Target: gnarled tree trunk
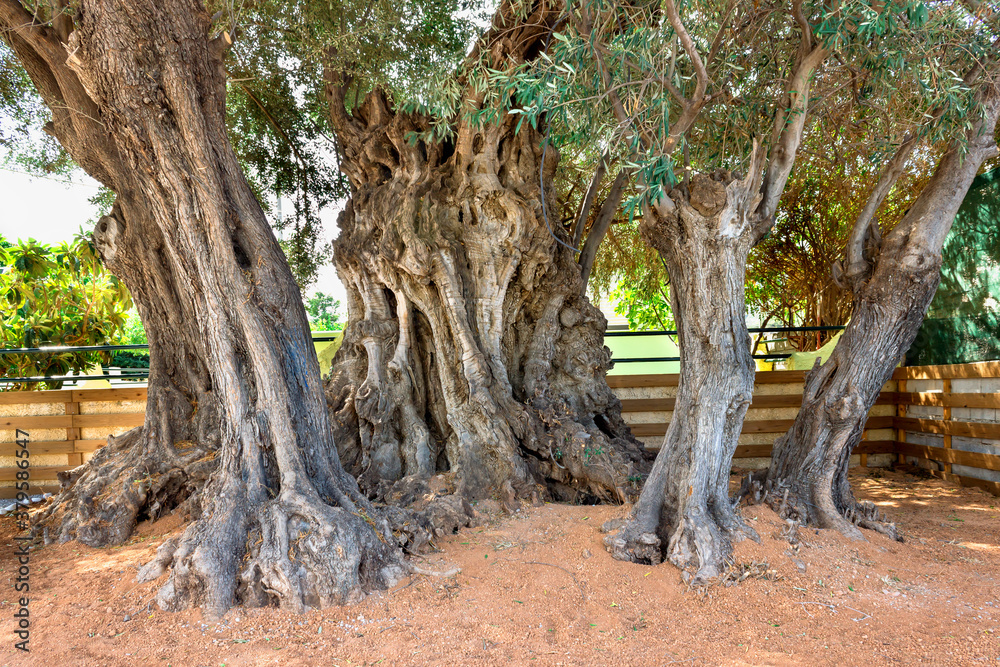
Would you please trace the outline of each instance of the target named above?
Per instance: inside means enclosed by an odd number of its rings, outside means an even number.
[[[731,552],[732,541],[753,533],[736,514],[728,496],[730,466],[753,390],[754,365],[746,323],[744,287],[746,263],[752,236],[750,219],[757,202],[753,174],[740,181],[727,172],[695,175],[688,188],[675,188],[659,206],[646,208],[640,229],[643,237],[661,253],[670,279],[671,306],[677,325],[681,358],[680,379],[674,411],[661,450],[628,522],[619,532],[608,536],[605,543],[616,558],[654,564],[667,560],[681,568],[695,568],[695,581],[701,582],[718,575],[720,566]]]
[[[861,438],[865,421],[880,392],[913,341],[940,280],[941,249],[954,218],[981,164],[997,153],[993,137],[1000,107],[1000,93],[995,80],[984,86],[982,118],[973,123],[964,142],[955,142],[940,160],[934,175],[903,219],[886,238],[872,264],[864,259],[862,251],[871,217],[863,213],[856,224],[846,277],[855,292],[851,320],[829,359],[807,375],[801,409],[790,431],[775,442],[771,465],[762,480],[751,481],[749,490],[757,499],[763,494],[769,503],[788,517],[809,525],[835,529],[854,537],[862,537],[857,526],[874,529],[898,539],[896,528],[871,505],[856,502],[846,475],[850,454]],[[891,162],[866,207],[873,214],[902,169],[912,145],[907,142]]]
[[[623,499],[642,467],[643,454],[620,417],[620,404],[604,380],[611,358],[602,341],[606,320],[582,295],[580,272],[569,249],[557,242],[544,219],[540,178],[550,184],[558,159],[557,150],[541,146],[541,135],[526,125],[515,133],[516,118],[480,128],[460,123],[453,141],[442,143],[410,142],[409,134],[429,127],[421,117],[395,112],[382,92],[374,91],[352,115],[345,112],[339,86],[330,84],[331,104],[344,156],[341,166],[353,185],[353,195],[340,219],[341,234],[335,243],[335,264],[348,292],[349,323],[328,384],[341,458],[369,493],[396,498],[389,489],[402,479],[398,490],[442,472],[458,494],[471,499],[498,494],[506,504],[519,497],[575,499]],[[548,212],[555,209],[551,188],[546,189]]]
[[[277,604],[293,610],[352,601],[370,589],[388,586],[404,570],[396,538],[339,463],[318,368],[300,295],[283,254],[229,144],[224,121],[225,79],[221,58],[228,35],[209,41],[210,21],[202,6],[191,0],[80,2],[71,34],[36,25],[17,3],[0,0],[0,18],[13,29],[12,43],[55,115],[55,132],[78,161],[119,195],[114,212],[102,219],[94,237],[109,268],[125,281],[138,304],[151,344],[150,402],[144,427],[115,440],[72,478],[39,526],[55,538],[79,537],[94,545],[125,540],[137,518],[188,499],[197,520],[163,546],[139,579],[171,573],[157,598],[165,609],[201,605],[210,618],[237,604]],[[61,112],[68,101],[92,120],[84,123]]]
[[[340,456],[368,493],[404,504],[437,473],[457,495],[472,499],[496,495],[510,507],[516,498],[624,499],[645,467],[641,445],[631,437],[620,415],[620,404],[604,380],[611,356],[602,343],[606,319],[583,295],[580,271],[561,225],[547,218],[556,208],[552,178],[560,156],[527,122],[518,133],[514,114],[479,126],[463,113],[482,104],[482,96],[469,87],[451,139],[438,143],[418,138],[432,126],[424,116],[396,111],[381,90],[373,92],[350,113],[343,102],[347,83],[338,73],[327,71],[331,118],[343,151],[341,166],[352,184],[353,194],[340,218],[341,235],[335,243],[334,260],[348,293],[349,323],[328,384]],[[483,58],[495,68],[520,63],[538,53],[559,17],[562,6],[539,3],[524,17],[512,3],[503,3],[469,61]]]

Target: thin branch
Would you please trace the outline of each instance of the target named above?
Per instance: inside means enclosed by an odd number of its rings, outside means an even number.
[[[863,208],[854,223],[847,247],[847,265],[845,269],[845,277],[850,285],[868,270],[869,263],[864,256],[865,243],[875,222],[875,214],[901,175],[908,159],[920,139],[920,134],[914,133],[902,142],[893,156],[883,169],[878,182],[870,194]]]
[[[606,151],[600,160],[584,198],[581,204],[576,218],[571,245],[574,247],[580,247],[580,242],[582,238],[585,224],[589,214],[598,190],[607,170],[607,162],[610,154]]]
[[[612,185],[611,189],[600,210],[582,249],[579,261],[584,293],[599,247],[611,224],[622,198],[627,180],[626,170],[620,170]]]
[[[786,91],[776,113],[772,129],[771,152],[761,188],[761,199],[754,215],[753,242],[757,243],[772,226],[778,203],[794,165],[795,158],[803,134],[807,113],[811,78],[816,68],[826,59],[829,51],[820,45],[808,50],[812,42],[811,30],[801,11],[801,2],[794,2],[793,13],[802,33],[794,72],[787,85]]]

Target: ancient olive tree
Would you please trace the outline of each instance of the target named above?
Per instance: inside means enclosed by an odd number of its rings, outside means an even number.
[[[854,295],[850,321],[830,358],[807,375],[802,406],[792,428],[775,443],[771,466],[762,479],[751,481],[749,490],[758,500],[762,495],[788,518],[813,526],[836,529],[851,537],[861,537],[859,526],[899,537],[894,525],[870,504],[858,504],[851,490],[846,473],[852,449],[859,443],[869,410],[913,341],[939,283],[943,243],[968,189],[983,164],[999,155],[994,137],[1000,108],[1000,67],[996,56],[1000,47],[1000,14],[983,3],[963,3],[957,7],[936,7],[929,19],[951,38],[942,51],[936,71],[914,67],[917,79],[934,71],[964,72],[962,79],[952,79],[954,90],[931,107],[917,105],[917,122],[897,124],[898,148],[885,162],[881,177],[867,195],[864,206],[854,224],[844,260],[834,265],[834,277]],[[895,185],[910,169],[916,153],[934,149],[923,145],[950,135],[932,174],[900,220],[877,215]],[[888,234],[881,233],[880,224],[894,226]]]
[[[428,478],[438,474],[446,490],[470,499],[497,496],[510,507],[518,498],[624,499],[645,467],[643,453],[621,419],[620,404],[604,380],[611,361],[602,341],[606,320],[585,298],[581,270],[562,225],[553,222],[557,204],[552,183],[560,152],[544,141],[541,125],[521,123],[517,113],[497,113],[491,103],[489,73],[520,67],[543,54],[564,12],[563,4],[503,2],[462,66],[440,80],[445,99],[434,114],[426,105],[403,103],[380,86],[365,95],[342,51],[329,50],[326,77],[331,124],[341,145],[341,166],[353,190],[339,221],[341,233],[334,246],[334,261],[348,294],[349,322],[328,383],[340,456],[367,492],[402,504],[423,496]]]
[[[114,209],[99,222],[93,238],[107,267],[126,283],[139,310],[150,342],[151,369],[145,425],[109,441],[88,463],[65,476],[63,491],[34,528],[51,539],[76,539],[96,547],[126,540],[137,520],[182,505],[195,520],[179,536],[166,542],[139,578],[149,579],[170,570],[157,598],[166,609],[200,604],[209,616],[222,614],[233,604],[277,604],[291,609],[340,603],[392,582],[404,569],[395,536],[340,464],[300,295],[288,264],[230,145],[226,127],[224,58],[231,36],[214,27],[204,7],[192,0],[25,3],[0,0],[0,35],[17,58],[53,117],[48,129],[81,167],[116,193]]]

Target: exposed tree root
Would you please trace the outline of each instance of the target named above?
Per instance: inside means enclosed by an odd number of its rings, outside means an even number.
[[[864,540],[861,528],[872,530],[897,541],[904,541],[894,523],[870,501],[856,501],[845,479],[838,493],[814,493],[807,498],[785,486],[766,488],[767,470],[756,473],[751,472],[741,481],[741,487],[735,499],[744,500],[749,504],[767,503],[782,519],[801,525],[807,525],[836,530],[848,537]]]
[[[386,521],[362,508],[333,507],[311,495],[284,493],[280,498],[264,502],[251,512],[238,500],[225,511],[220,507],[190,525],[182,534],[161,546],[155,558],[140,571],[138,581],[154,580],[170,568],[170,577],[156,596],[161,609],[176,610],[200,605],[209,613],[223,611],[236,604],[251,606],[276,606],[296,612],[354,602],[362,598],[368,591],[388,588],[406,572],[406,567]]]
[[[119,436],[109,437],[108,444],[97,450],[90,461],[70,471],[58,473],[62,489],[51,504],[35,518],[33,531],[42,534],[47,542],[77,540],[89,546],[98,547],[120,544],[129,539],[137,522],[148,518],[154,520],[182,505],[188,513],[198,513],[196,495],[216,466],[214,450],[207,450],[191,442],[178,442],[172,447],[163,447],[146,436],[145,427],[139,427]]]

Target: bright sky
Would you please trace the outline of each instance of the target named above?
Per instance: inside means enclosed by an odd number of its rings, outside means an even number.
[[[0,167],[0,234],[11,240],[33,238],[45,244],[68,240],[92,219],[96,217],[96,208],[87,201],[99,191],[97,182],[84,175],[75,177],[70,185],[61,180],[30,176]],[[346,320],[346,293],[331,262],[320,268],[318,281],[308,290],[310,294],[320,290],[341,301],[341,318]],[[327,243],[339,233],[336,223],[338,209],[330,208],[322,212],[324,239]],[[285,201],[285,210],[292,210],[292,203]]]

